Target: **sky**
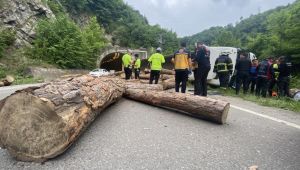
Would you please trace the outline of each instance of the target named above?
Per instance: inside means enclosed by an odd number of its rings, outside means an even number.
[[[159,24],[163,27],[173,31],[177,33],[179,37],[187,36],[195,34],[200,32],[213,26],[224,26],[230,24],[234,24],[239,21],[241,17],[246,18],[252,14],[256,14],[276,7],[282,5],[286,5],[295,1],[296,0],[124,0],[127,4],[133,7],[134,9],[139,10],[142,15],[146,16],[148,20],[151,25]]]

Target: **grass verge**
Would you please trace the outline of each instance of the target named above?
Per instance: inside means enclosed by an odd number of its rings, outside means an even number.
[[[265,106],[279,108],[296,112],[299,112],[300,114],[300,102],[295,101],[291,98],[284,97],[278,98],[280,97],[271,97],[273,98],[268,97],[266,98],[258,97],[254,95],[250,94],[244,95],[245,94],[236,95],[234,90],[233,89],[221,90],[223,89],[218,89],[218,91],[222,94],[226,96],[230,96],[237,97],[244,99],[244,100],[253,102],[263,106]]]

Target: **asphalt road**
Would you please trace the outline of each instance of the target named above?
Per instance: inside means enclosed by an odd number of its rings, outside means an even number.
[[[257,165],[260,170],[270,169],[275,170],[300,170],[300,114],[279,109],[273,109],[256,105],[254,103],[242,101],[240,99],[217,96],[212,97],[230,101],[233,106],[230,110],[227,125],[218,125],[189,116],[124,99],[113,105],[101,114],[74,145],[64,154],[43,164],[17,162],[4,150],[0,148],[0,169],[31,169],[35,170],[46,169],[52,170],[57,169],[150,169],[226,169],[230,170],[235,169],[246,169],[253,165]],[[8,96],[8,92],[13,92],[16,88],[8,89],[4,90],[0,88],[0,97]]]

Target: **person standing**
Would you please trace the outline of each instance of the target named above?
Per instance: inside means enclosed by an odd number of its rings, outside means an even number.
[[[151,66],[150,79],[149,84],[153,84],[153,80],[155,80],[155,84],[158,84],[158,81],[160,76],[160,72],[162,69],[162,64],[165,63],[165,59],[163,55],[161,54],[162,50],[159,46],[156,50],[156,51],[157,52],[152,55],[151,56],[148,60],[148,62],[149,62]]]
[[[125,78],[127,80],[129,80],[132,74],[132,58],[131,54],[132,56],[132,51],[129,49],[128,49],[126,54],[124,56],[123,54],[122,60],[123,68],[124,66]]]
[[[275,62],[270,66],[272,67],[274,72],[274,76],[272,76],[270,82],[268,90],[269,96],[272,97],[273,95],[273,89],[275,85],[276,87],[276,93],[278,93],[278,88],[279,88],[278,84],[279,70],[279,60],[275,60]]]
[[[220,87],[226,89],[228,87],[230,76],[231,75],[233,70],[233,66],[231,58],[229,56],[230,53],[228,52],[221,52],[220,56],[216,59],[213,72],[217,73],[218,77],[219,77]]]
[[[196,89],[198,89],[198,83],[196,83],[198,76],[197,77],[198,64],[195,60],[195,52],[192,52],[191,55],[191,61],[192,61],[191,65],[193,73],[194,79],[194,94],[196,93]]]
[[[250,90],[251,94],[253,94],[256,86],[257,78],[257,74],[258,60],[256,59],[254,59],[253,58],[252,63],[250,70],[250,83],[249,81]]]
[[[198,66],[197,73],[195,81],[197,89],[195,89],[195,95],[206,96],[207,96],[207,77],[209,72],[211,68],[210,59],[210,52],[208,48],[201,42],[198,42],[197,45],[195,52],[195,61],[197,62]]]
[[[279,62],[280,62],[279,67],[279,74],[278,78],[279,90],[279,96],[282,97],[286,96],[289,97],[291,96],[290,93],[289,85],[290,81],[291,68],[292,64],[291,63],[286,61],[286,57],[280,57]]]
[[[237,61],[235,68],[237,76],[236,79],[236,95],[238,95],[240,90],[241,85],[243,85],[243,93],[246,94],[248,90],[249,83],[248,83],[250,75],[249,73],[250,71],[251,65],[251,61],[242,53]]]
[[[141,59],[139,58],[139,54],[135,54],[135,60],[134,69],[135,75],[135,79],[139,79],[141,64]]]
[[[191,68],[191,57],[189,52],[186,48],[186,43],[181,43],[181,48],[176,52],[175,53],[172,59],[175,69],[175,91],[178,92],[181,84],[181,93],[185,93],[186,91],[186,84],[188,80],[188,76],[190,72]]]
[[[259,96],[266,97],[269,84],[271,78],[273,74],[274,73],[270,63],[272,60],[271,58],[267,58],[260,63],[257,68],[257,75],[258,73],[257,80],[256,95]]]

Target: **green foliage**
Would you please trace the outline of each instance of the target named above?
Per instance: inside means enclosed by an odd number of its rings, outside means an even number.
[[[253,15],[246,19],[242,20],[234,27],[230,25],[223,27],[213,27],[192,36],[183,38],[184,41],[188,42],[191,46],[198,41],[204,41],[207,45],[222,46],[233,46],[242,48],[253,52],[260,58],[264,58],[268,56],[280,56],[282,55],[291,56],[293,61],[297,63],[300,63],[300,24],[300,1],[298,0],[288,6],[276,8],[257,15]]]
[[[123,2],[123,0],[70,0],[65,0],[61,2],[68,10],[68,11],[72,13],[80,11],[87,11],[92,14],[97,16],[98,21],[105,29],[106,33],[112,35],[112,41],[113,45],[118,45],[124,47],[134,48],[138,48],[142,47],[147,49],[161,45],[162,45],[165,54],[169,54],[173,53],[176,48],[178,48],[178,42],[177,35],[171,31],[164,29],[157,25],[153,26],[149,26],[147,19],[137,11]],[[160,35],[164,41],[160,45],[159,41]]]
[[[36,59],[46,61],[51,64],[55,64],[62,68],[78,68],[89,69],[94,68],[97,58],[97,54],[105,45],[104,34],[100,27],[97,23],[94,17],[87,26],[82,30],[72,21],[68,17],[64,16],[58,16],[56,20],[44,20],[39,23],[37,29],[37,33],[36,38],[33,46],[31,55]]]
[[[55,15],[60,15],[64,14],[64,9],[62,5],[60,4],[58,0],[48,0],[47,3],[47,4],[51,10]]]
[[[0,79],[7,77],[6,76],[7,70],[8,72],[7,68],[1,67],[0,65]]]
[[[0,57],[2,57],[5,49],[12,45],[15,41],[15,34],[16,34],[14,30],[8,29],[0,29]]]
[[[290,88],[293,88],[300,89],[300,75],[298,72],[298,75],[292,76],[291,79]]]

